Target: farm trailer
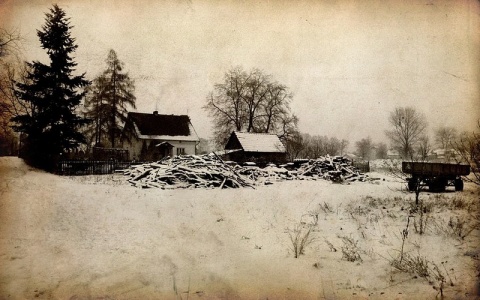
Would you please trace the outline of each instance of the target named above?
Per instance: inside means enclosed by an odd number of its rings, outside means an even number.
[[[411,192],[415,190],[420,186],[428,186],[430,191],[443,192],[447,186],[454,186],[456,191],[462,191],[464,185],[461,176],[467,176],[470,172],[470,166],[466,165],[442,163],[411,162],[410,162],[402,162],[402,171],[407,174],[411,174],[411,178],[407,178],[408,188]]]

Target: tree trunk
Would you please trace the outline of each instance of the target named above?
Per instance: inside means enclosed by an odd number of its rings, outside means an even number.
[[[115,120],[116,98],[116,66],[115,64],[112,72],[113,86],[113,99],[111,115],[111,129],[110,127],[111,133],[111,147],[114,148],[115,146],[115,125],[116,127]]]

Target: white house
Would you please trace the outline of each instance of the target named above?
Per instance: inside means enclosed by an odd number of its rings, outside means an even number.
[[[435,149],[431,151],[430,156],[429,158],[436,161],[443,162],[450,162],[450,161],[454,162],[458,160],[459,159],[458,154],[454,149],[448,148],[447,149],[443,148],[438,148],[440,149]]]
[[[132,112],[128,113],[127,120],[124,129],[123,148],[128,150],[130,159],[139,160],[157,160],[167,156],[182,155],[195,155],[196,144],[200,141],[191,122],[189,116],[185,115],[169,115],[159,114],[155,110],[153,114]]]

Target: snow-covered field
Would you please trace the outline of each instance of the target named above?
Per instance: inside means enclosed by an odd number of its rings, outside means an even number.
[[[410,211],[415,195],[402,191],[403,184],[381,173],[370,174],[381,179],[375,182],[355,182],[348,185],[335,184],[328,181],[286,181],[250,189],[141,189],[130,186],[121,175],[61,177],[29,168],[20,159],[1,157],[0,165],[0,299],[89,299],[365,299],[433,299],[439,295],[440,273],[444,276],[443,293],[450,299],[478,299],[479,266],[479,191],[473,184],[466,184],[462,193],[450,189],[444,194],[421,193],[426,205],[423,220],[427,231],[419,235],[420,216]],[[416,258],[428,265],[428,276],[399,271],[390,263],[399,257],[402,246],[402,231],[406,229],[408,215],[412,215],[404,245],[404,257]],[[309,244],[298,258],[294,258],[290,236],[295,236],[295,227],[303,233],[310,227]],[[356,261],[349,261],[344,254],[360,255]],[[348,239],[358,244],[347,244]]]

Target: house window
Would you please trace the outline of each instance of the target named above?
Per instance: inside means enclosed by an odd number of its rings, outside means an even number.
[[[185,153],[185,148],[177,148],[177,155],[184,155]]]

